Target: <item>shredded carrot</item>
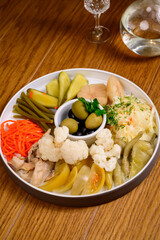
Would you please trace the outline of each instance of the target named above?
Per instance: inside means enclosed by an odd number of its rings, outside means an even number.
[[[8,161],[12,159],[12,158],[15,154],[19,154],[24,157],[27,157],[28,153],[28,152],[33,144],[37,142],[42,136],[44,132],[37,124],[27,119],[28,120],[20,120],[14,121],[16,120],[10,120],[4,121],[1,125],[0,133],[1,135],[1,148],[3,153],[6,157]]]
[[[129,120],[130,125],[131,123],[132,125],[133,120],[131,117]]]

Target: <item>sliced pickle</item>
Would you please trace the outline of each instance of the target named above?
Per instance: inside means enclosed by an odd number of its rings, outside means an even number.
[[[29,88],[27,91],[27,93],[28,97],[32,99],[42,105],[46,107],[48,107],[52,108],[56,107],[58,103],[58,99],[43,92],[33,89]]]
[[[46,88],[47,94],[48,94],[57,98],[58,98],[59,92],[58,80],[56,79],[51,80],[46,86]]]
[[[131,155],[131,159],[130,173],[129,178],[131,178],[135,176],[146,164],[152,155],[153,153],[153,145],[149,142],[143,140],[139,140],[133,147]]]
[[[90,172],[90,168],[88,166],[84,165],[83,165],[78,174],[77,177],[74,182],[71,190],[71,195],[80,195],[82,192],[86,183],[88,180]]]
[[[104,169],[103,169],[94,163],[93,162],[91,169],[88,181],[86,183],[83,192],[82,190],[82,195],[91,194],[93,194],[99,192],[102,188],[104,184],[105,180],[105,173]]]
[[[44,183],[45,184],[39,187],[40,188],[47,191],[53,191],[53,190],[58,188],[65,184],[68,178],[70,173],[70,169],[67,163],[62,163],[64,164],[59,165],[55,171],[55,174],[51,179]]]
[[[70,85],[70,79],[67,73],[63,71],[59,74],[59,89],[58,100],[58,104],[59,106],[64,102],[65,96],[67,92]]]
[[[113,184],[113,173],[111,172],[105,172],[105,182],[108,190],[112,188]]]
[[[66,101],[70,100],[76,97],[76,96],[82,87],[88,84],[88,80],[81,74],[76,74],[75,78],[73,79],[67,92],[67,99]]]
[[[69,191],[71,189],[76,178],[78,173],[77,167],[75,165],[71,171],[69,176],[65,184],[62,186],[54,190],[55,192],[62,193]]]

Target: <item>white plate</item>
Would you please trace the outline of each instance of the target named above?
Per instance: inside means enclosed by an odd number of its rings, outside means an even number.
[[[73,79],[76,74],[79,73],[83,74],[89,81],[89,83],[102,83],[106,84],[108,79],[112,74],[118,77],[124,87],[126,93],[131,95],[132,94],[137,97],[145,99],[155,110],[157,124],[159,129],[158,140],[153,154],[151,158],[143,169],[134,177],[130,180],[123,184],[110,190],[87,196],[72,196],[65,194],[60,194],[47,192],[33,186],[25,181],[16,174],[8,164],[7,161],[3,155],[0,147],[0,153],[2,157],[2,162],[5,168],[13,180],[19,185],[26,191],[31,194],[41,199],[57,204],[69,206],[88,206],[100,204],[113,200],[125,194],[131,190],[139,184],[149,173],[153,167],[158,157],[160,149],[160,126],[158,113],[153,103],[146,93],[136,85],[130,81],[116,74],[105,71],[93,69],[78,68],[76,69],[72,69],[62,70],[67,72],[70,78]],[[34,88],[41,91],[45,91],[45,87],[48,82],[55,78],[58,78],[58,76],[61,71],[57,71],[44,76],[39,78],[28,84],[15,94],[11,100],[8,103],[3,111],[0,119],[0,123],[6,120],[13,119],[13,115],[12,113],[13,107],[16,103],[17,98],[20,97],[21,92],[25,92],[29,88]]]

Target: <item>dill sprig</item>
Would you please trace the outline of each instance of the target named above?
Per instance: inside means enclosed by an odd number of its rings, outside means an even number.
[[[114,126],[116,130],[120,129],[125,127],[123,123],[121,125],[120,122],[120,116],[119,118],[118,114],[120,107],[124,115],[125,114],[129,115],[131,114],[133,109],[133,105],[131,101],[132,99],[132,97],[131,96],[127,96],[123,98],[120,97],[118,98],[119,102],[114,104],[114,105],[109,106],[107,105],[103,108],[106,110],[107,120],[107,124],[111,125],[109,126]],[[127,116],[123,117],[126,118],[127,118]],[[128,125],[130,124],[128,121]],[[127,99],[127,101],[124,100]]]
[[[109,124],[109,125],[118,127],[118,121],[117,117],[118,113],[114,110],[114,106],[110,106],[106,105],[104,108],[106,112],[107,118],[107,124]]]

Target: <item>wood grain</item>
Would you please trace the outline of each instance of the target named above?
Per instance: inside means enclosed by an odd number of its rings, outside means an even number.
[[[21,88],[30,81],[33,75],[41,63],[45,58],[50,48],[59,38],[62,33],[60,26],[64,26],[66,17],[71,20],[71,12],[73,15],[78,7],[77,3],[73,4],[71,9],[67,4],[68,1],[63,1],[64,8],[61,10],[61,14],[63,14],[63,19],[59,13],[61,4],[60,2],[56,4],[52,1],[40,1],[41,5],[38,1],[30,1],[30,4],[28,4],[28,8],[17,18],[11,28],[7,33],[1,40],[0,49],[1,54],[0,63],[0,70],[3,74],[1,77],[1,83],[0,96],[2,101],[0,103],[0,109],[2,109],[7,101]],[[14,91],[10,91],[11,88]],[[5,90],[6,94],[3,94]],[[9,84],[10,88],[7,87]],[[58,22],[60,24],[55,24]]]
[[[101,24],[111,28],[111,38],[106,44],[98,45],[88,43],[86,39],[86,33],[89,27],[94,25],[94,17],[84,9],[82,0],[67,1],[43,0],[28,1],[16,0],[1,0],[0,5],[0,70],[1,74],[0,83],[0,110],[1,112],[9,99],[23,86],[33,80],[45,74],[59,70],[71,68],[94,68],[114,72],[127,78],[138,85],[150,96],[160,113],[160,94],[159,90],[160,82],[160,64],[159,57],[153,58],[145,58],[138,56],[133,53],[123,44],[119,31],[119,21],[124,10],[133,0],[116,1],[112,0],[110,9],[103,14],[101,18]],[[159,240],[160,232],[160,193],[159,189],[160,185],[160,157],[153,169],[147,178],[137,187],[132,191],[121,198],[109,203],[99,206],[84,208],[72,208],[62,207],[41,201],[29,195],[16,185],[9,177],[0,163],[0,239],[14,240],[21,239],[38,239],[87,240],[94,239],[117,240],[121,239],[142,240]]]
[[[27,2],[22,1],[24,0],[20,0],[16,2],[15,2],[11,0],[5,1],[7,0],[1,0],[0,3],[0,23],[1,21],[0,28],[0,39],[4,37],[5,35],[10,29],[13,25],[16,19],[23,13],[27,6]]]
[[[11,231],[8,236],[8,239],[27,239],[31,238],[42,239],[76,239],[82,239],[90,223],[96,212],[98,207],[84,208],[73,208],[61,207],[53,205],[54,204],[45,203],[31,197],[29,198]],[[21,223],[22,227],[18,228]],[[27,227],[28,231],[24,231]],[[24,217],[25,214],[25,219]],[[43,214],[43,219],[42,217]],[[27,223],[26,221],[27,218]]]
[[[0,239],[4,239],[6,235],[6,234],[12,226],[16,220],[17,217],[24,205],[27,198],[27,193],[23,192],[17,185],[15,185],[4,170],[2,166],[2,164],[0,161],[0,174],[1,178],[0,185]]]

